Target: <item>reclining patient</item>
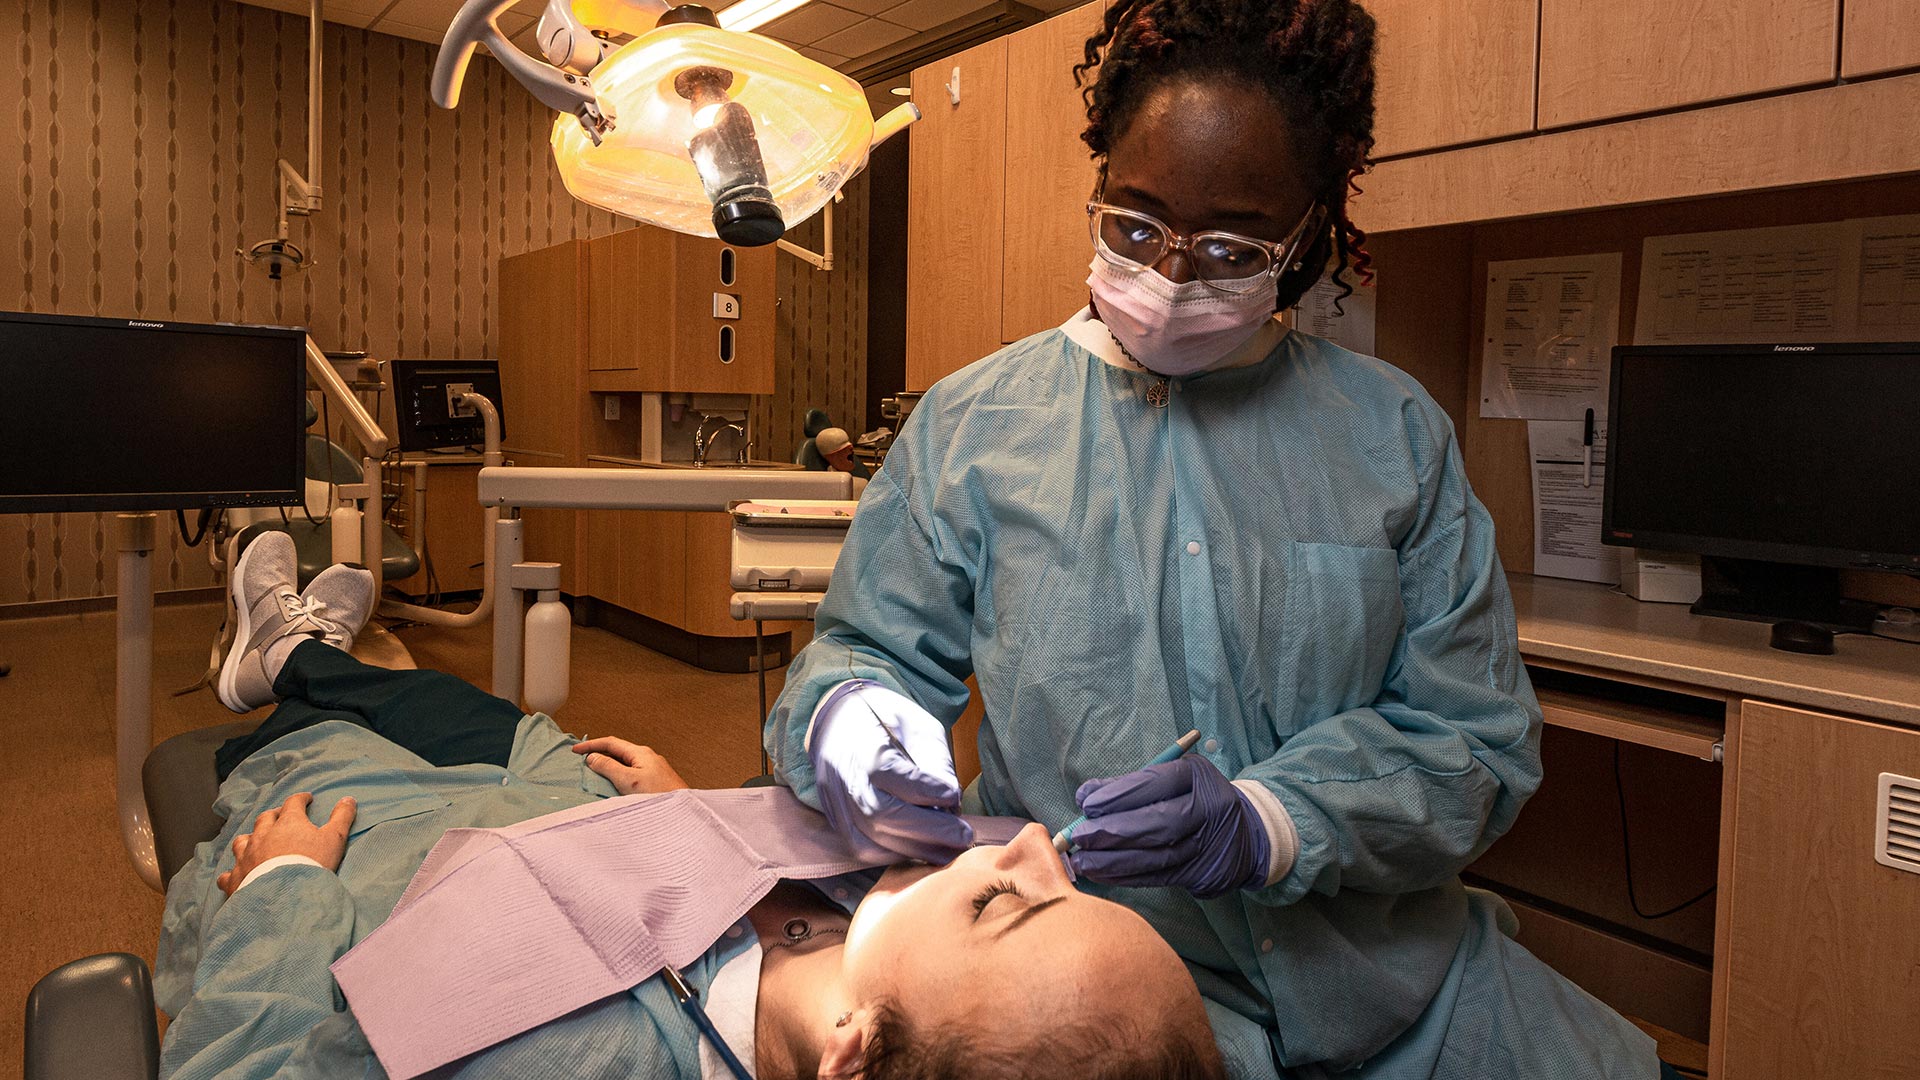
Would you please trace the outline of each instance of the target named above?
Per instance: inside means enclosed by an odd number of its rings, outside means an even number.
[[[500,827],[611,796],[686,787],[662,758],[618,738],[576,743],[552,724],[442,673],[367,668],[344,652],[372,606],[371,574],[336,565],[296,593],[292,544],[272,532],[249,546],[234,569],[238,635],[219,682],[221,700],[239,712],[279,702],[258,733],[222,747],[220,808],[229,824],[170,884],[156,977],[160,1006],[174,1017],[163,1046],[162,1078],[385,1076],[328,967],[385,920],[430,849],[450,827]],[[732,1050],[756,1077],[1215,1077],[1223,1074],[1196,987],[1171,949],[1127,908],[1077,893],[1040,825],[1030,825],[1009,846],[973,848],[945,867],[892,867],[855,906],[860,881],[781,882],[681,973]],[[433,1076],[727,1078],[732,1074],[657,976],[436,1070]]]

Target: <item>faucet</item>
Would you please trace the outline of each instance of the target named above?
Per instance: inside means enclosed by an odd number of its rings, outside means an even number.
[[[748,460],[748,451],[752,444],[743,422],[730,420],[722,415],[702,413],[700,422],[695,431],[693,464],[698,467],[707,465],[712,443],[722,434],[728,430],[734,431],[742,443],[736,454],[736,462],[744,466]],[[709,423],[716,423],[720,425],[709,435],[706,430]]]

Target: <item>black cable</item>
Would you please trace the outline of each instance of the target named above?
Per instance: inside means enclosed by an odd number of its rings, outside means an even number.
[[[200,509],[197,524],[197,529],[191,538],[188,537],[184,511],[177,507],[174,512],[181,540],[189,548],[197,547],[205,539],[209,525],[213,517],[213,511],[209,509]]]
[[[1660,912],[1649,913],[1641,907],[1634,884],[1630,834],[1621,763],[1621,742],[1615,739],[1613,751],[1613,768],[1621,823],[1627,892],[1633,910],[1641,919],[1654,920],[1666,918],[1694,905],[1714,894],[1717,889],[1717,883],[1682,903]]]

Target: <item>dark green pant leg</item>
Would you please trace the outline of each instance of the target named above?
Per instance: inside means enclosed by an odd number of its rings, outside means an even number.
[[[483,763],[506,766],[522,710],[446,673],[422,670],[391,670],[365,665],[344,652],[315,640],[296,646],[276,679],[274,690],[283,700],[253,734],[227,742],[216,754],[216,773],[222,781],[246,757],[282,736],[328,720],[341,720],[371,730],[437,766]]]

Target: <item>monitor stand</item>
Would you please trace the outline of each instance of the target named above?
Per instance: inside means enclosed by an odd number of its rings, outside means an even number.
[[[1870,632],[1879,606],[1872,603],[1842,598],[1838,569],[1702,555],[1702,593],[1691,609],[1694,614],[1765,622],[1802,621],[1818,624],[1840,632]]]

